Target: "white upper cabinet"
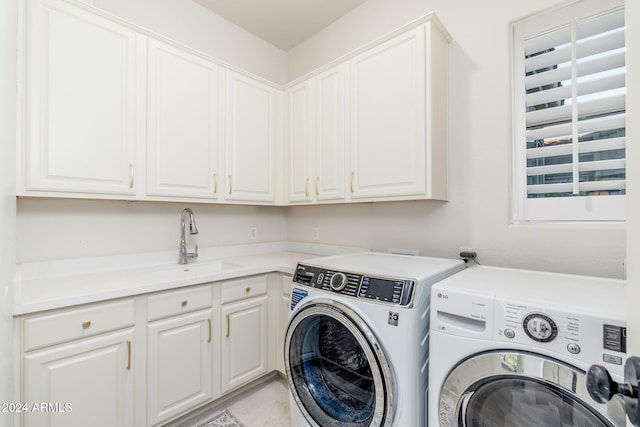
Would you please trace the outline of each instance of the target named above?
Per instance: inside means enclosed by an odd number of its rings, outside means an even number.
[[[18,185],[18,196],[40,196],[233,203],[261,205],[431,199],[448,200],[447,112],[448,108],[448,45],[450,38],[435,16],[429,15],[351,53],[288,88],[285,95],[280,87],[222,64],[214,59],[80,2],[73,3],[62,0],[25,0],[23,54],[24,76],[21,92],[24,102]]]
[[[341,64],[318,75],[315,79],[316,94],[315,103],[315,147],[314,151],[315,161],[314,193],[317,200],[329,200],[336,201],[345,199],[345,161],[346,157],[345,146],[345,103],[346,99],[345,92],[345,64]]]
[[[222,70],[212,62],[169,45],[151,39],[148,43],[148,98],[147,165],[147,196],[170,196],[209,199],[216,199],[219,194],[218,180],[222,178],[218,168],[220,143],[223,137],[221,118],[224,106]]]
[[[353,58],[350,62],[351,77],[350,158],[350,187],[352,199],[399,198],[435,198],[444,199],[448,197],[446,173],[447,165],[447,118],[446,46],[448,42],[430,22],[405,32]]]
[[[111,195],[127,198],[136,194],[136,144],[139,114],[136,110],[136,98],[139,85],[137,78],[137,35],[134,31],[95,14],[60,1],[28,1],[26,13],[26,88],[24,166],[22,182],[27,193],[43,191]]]
[[[425,146],[424,142],[425,122],[425,34],[422,26],[384,43],[352,59],[351,65],[351,198],[419,195],[425,192]]]
[[[225,199],[230,201],[275,203],[276,193],[275,171],[276,163],[277,90],[272,87],[240,74],[231,71],[227,73],[226,122],[226,186]]]
[[[313,124],[313,106],[312,81],[307,81],[290,89],[287,93],[288,129],[288,139],[289,177],[288,182],[289,202],[303,202],[312,200],[311,181],[314,175],[312,166],[313,152],[312,128]]]
[[[345,128],[345,108],[344,65],[341,64],[291,88],[287,92],[288,123],[289,191],[289,203],[330,200],[336,201],[344,199],[345,172],[344,168],[345,156],[344,136]]]

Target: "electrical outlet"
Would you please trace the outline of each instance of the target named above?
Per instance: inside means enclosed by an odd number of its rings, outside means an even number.
[[[249,227],[249,239],[252,240],[256,240],[257,238],[257,231],[258,233],[257,227],[253,226],[251,227]]]
[[[312,230],[312,240],[320,240],[320,231],[318,227],[313,227]]]

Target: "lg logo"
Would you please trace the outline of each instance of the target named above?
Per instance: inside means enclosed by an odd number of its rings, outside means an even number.
[[[438,292],[437,297],[440,299],[447,299],[450,297],[447,294],[439,293]]]

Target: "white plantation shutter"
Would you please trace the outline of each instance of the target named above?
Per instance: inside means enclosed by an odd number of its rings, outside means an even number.
[[[625,118],[625,29],[623,0],[582,0],[514,24],[514,93],[515,195],[516,200],[514,218],[518,221],[597,220],[624,220],[626,163]]]

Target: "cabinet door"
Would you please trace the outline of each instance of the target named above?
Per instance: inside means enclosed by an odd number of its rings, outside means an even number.
[[[275,202],[275,146],[276,124],[276,89],[234,72],[228,72],[227,84],[226,155],[227,181],[226,199],[236,201]]]
[[[396,37],[352,59],[350,63],[351,71],[351,198],[359,198],[417,195],[425,194],[425,55],[425,30],[423,25],[413,30]]]
[[[342,200],[345,196],[345,120],[345,92],[344,63],[317,76],[316,81],[316,111],[315,118],[317,122],[314,154],[315,162],[314,192],[317,200]]]
[[[287,93],[288,121],[289,177],[288,175],[289,202],[312,201],[311,180],[314,174],[312,168],[313,151],[312,128],[313,118],[312,111],[313,107],[312,100],[312,82],[307,81],[290,89]]]
[[[97,15],[56,0],[28,1],[26,45],[26,70],[27,116],[24,159],[26,190],[133,196],[135,192],[134,170],[136,133],[140,115],[136,110],[136,92],[138,85],[136,78],[136,36],[135,32]]]
[[[134,425],[134,376],[132,364],[133,340],[133,330],[128,330],[73,342],[39,351],[27,353],[23,360],[24,378],[23,401],[30,405],[29,410],[23,414],[23,423],[24,427],[43,426],[53,427],[92,426],[112,427],[117,426],[127,427]],[[34,411],[33,406],[42,403],[53,406]]]
[[[226,333],[222,339],[222,365],[221,380],[223,393],[246,383],[268,372],[267,361],[267,295],[231,304],[223,305],[221,310],[222,318],[222,325]]]
[[[176,196],[215,199],[218,193],[218,151],[222,133],[219,117],[222,108],[220,88],[222,72],[217,65],[198,56],[156,41],[148,41],[148,123],[147,170],[147,194],[157,196]]]
[[[278,309],[277,331],[276,336],[277,340],[276,345],[276,367],[279,372],[284,375],[286,374],[284,360],[284,341],[288,324],[290,308],[290,299],[292,279],[291,275],[284,274],[280,277],[281,283],[279,297],[280,299]]]
[[[213,339],[212,310],[207,310],[155,322],[148,325],[148,364],[147,368],[148,398],[148,425],[155,425],[166,419],[185,412],[199,404],[206,402],[212,398],[212,343]]]

